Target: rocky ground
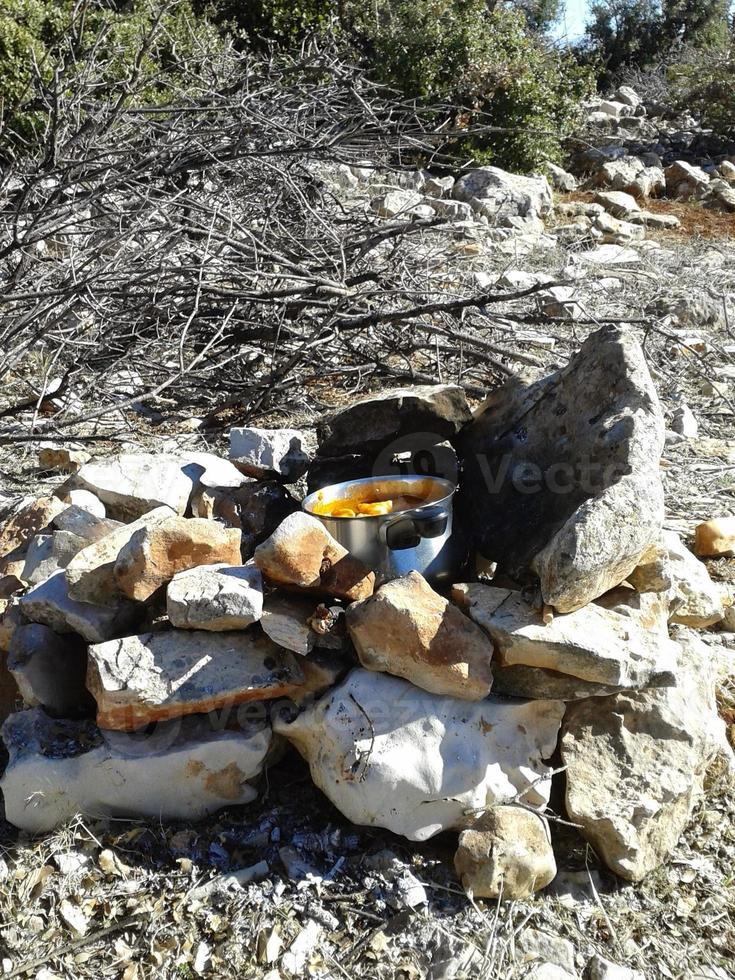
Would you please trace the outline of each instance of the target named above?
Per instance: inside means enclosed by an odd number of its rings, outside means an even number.
[[[261,776],[261,798],[198,823],[167,824],[151,821],[78,821],[35,841],[4,824],[0,898],[0,953],[5,976],[55,977],[254,976],[457,978],[633,978],[604,964],[606,960],[644,976],[717,980],[735,975],[735,828],[732,820],[735,784],[725,765],[717,761],[707,775],[706,791],[669,861],[634,885],[614,876],[562,817],[550,821],[559,873],[549,889],[527,899],[504,903],[467,899],[452,866],[456,835],[445,834],[419,845],[385,831],[353,826],[314,788],[306,764],[292,752]],[[645,227],[645,239],[600,217],[597,189],[582,180],[574,190],[555,192],[555,210],[540,229],[528,218],[509,230],[462,213],[426,240],[436,279],[448,288],[523,290],[550,281],[563,284],[496,307],[471,331],[512,356],[497,355],[527,382],[561,365],[591,332],[609,321],[628,323],[640,339],[665,412],[668,427],[661,475],[666,496],[665,527],[689,539],[699,521],[735,513],[735,215],[707,207],[695,196],[646,203],[645,210],[678,218],[679,228]],[[200,430],[192,419],[166,416],[165,404],[152,400],[78,432],[95,451],[186,448],[224,453],[224,430]],[[50,491],[59,481],[38,466],[38,445],[17,443],[0,447],[0,472],[5,496]],[[326,408],[349,401],[351,381],[323,386],[300,404],[250,420],[262,425],[314,425]],[[406,193],[386,174],[339,175],[344,196],[380,213],[388,193]],[[477,402],[488,378],[448,375],[429,342],[416,358],[439,381],[464,380]],[[714,626],[699,633],[720,664],[735,656],[735,634]],[[735,739],[735,673],[730,668],[719,677],[719,709]],[[707,562],[713,580],[735,583],[735,559],[720,558]],[[552,797],[551,814],[562,813],[562,799]]]

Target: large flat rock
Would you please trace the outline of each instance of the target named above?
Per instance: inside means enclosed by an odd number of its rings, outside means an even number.
[[[609,868],[626,879],[639,880],[661,864],[674,849],[702,792],[705,771],[720,750],[731,756],[725,738],[724,723],[719,719],[715,699],[715,671],[710,651],[696,636],[688,636],[682,649],[676,686],[581,701],[567,707],[560,750],[566,769],[566,805],[570,820],[576,823]]]
[[[641,349],[631,333],[621,328],[605,328],[591,335],[563,369],[525,388],[510,384],[495,392],[461,437],[460,453],[464,467],[463,491],[456,508],[479,552],[520,583],[539,583],[544,601],[564,613],[580,608],[625,580],[658,539],[663,518],[663,490],[658,472],[664,438],[664,422],[657,395]]]
[[[549,768],[543,761],[553,754],[565,705],[558,701],[503,701],[492,697],[478,703],[430,694],[399,678],[357,668],[340,684],[290,722],[284,718],[274,719],[274,729],[290,740],[309,763],[313,780],[347,818],[358,824],[382,827],[413,840],[424,840],[443,830],[469,826],[473,821],[472,811],[519,798],[524,803],[541,809],[548,803],[550,788]]]
[[[678,646],[666,636],[643,628],[630,617],[595,604],[591,604],[572,613],[555,615],[550,622],[545,622],[541,613],[523,599],[519,592],[478,584],[454,586],[453,597],[476,623],[484,629],[494,642],[500,664],[509,667],[520,665],[568,675],[586,682],[618,688],[638,688],[651,682],[662,684],[674,682]],[[539,677],[540,690],[544,690],[543,679]]]
[[[230,461],[209,453],[190,450],[180,453],[125,453],[85,463],[73,479],[73,484],[94,494],[106,505],[108,516],[129,522],[164,504],[180,515],[185,514],[192,495],[206,488],[238,489],[248,481]]]
[[[198,820],[224,806],[249,802],[258,795],[249,781],[261,772],[271,741],[271,728],[263,721],[238,730],[216,730],[206,718],[189,718],[157,726],[152,734],[144,736],[101,732],[93,723],[51,719],[39,708],[12,714],[3,725],[2,736],[11,758],[0,783],[4,797],[6,818],[19,829],[38,834],[48,832],[80,813],[88,818],[112,817],[151,818],[163,820]]]
[[[248,701],[287,697],[304,681],[304,675],[293,654],[280,649],[267,638],[246,632],[215,633],[196,630],[173,630],[138,635],[89,646],[87,686],[97,702],[97,722],[101,728],[130,731],[157,721],[214,710]]]

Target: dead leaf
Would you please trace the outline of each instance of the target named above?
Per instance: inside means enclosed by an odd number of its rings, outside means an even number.
[[[25,898],[32,901],[39,897],[43,891],[47,880],[55,873],[53,867],[49,865],[45,865],[35,870],[29,877],[22,890]]]
[[[66,924],[76,933],[80,936],[84,936],[88,932],[89,926],[88,920],[81,908],[65,898],[60,904],[59,909],[59,914]]]
[[[98,859],[98,864],[100,868],[106,875],[115,877],[126,878],[131,869],[123,863],[113,851],[107,849],[100,852]]]
[[[276,928],[271,929],[262,929],[258,935],[257,944],[257,958],[260,963],[271,964],[277,961],[283,944],[281,937]]]

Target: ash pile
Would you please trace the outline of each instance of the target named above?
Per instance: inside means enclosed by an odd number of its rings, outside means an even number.
[[[720,753],[733,763],[714,697],[719,661],[697,631],[735,629],[731,596],[697,557],[735,554],[735,518],[714,519],[698,527],[694,554],[675,533],[664,531],[664,496],[658,469],[665,438],[664,418],[642,351],[627,330],[607,327],[590,336],[566,366],[528,386],[507,383],[473,412],[458,385],[419,386],[376,394],[334,412],[315,431],[233,429],[229,461],[206,452],[125,454],[93,459],[72,447],[43,448],[39,465],[65,472],[53,496],[8,503],[0,534],[0,646],[6,657],[3,739],[9,756],[1,785],[7,819],[27,833],[45,833],[78,815],[192,820],[257,799],[267,768],[294,749],[308,762],[313,782],[349,820],[422,842],[445,830],[458,833],[455,867],[460,884],[474,897],[518,899],[548,886],[555,876],[554,822],[570,822],[616,875],[637,882],[668,859],[701,794],[706,771]],[[435,482],[451,491],[390,514],[390,506],[329,514],[329,492],[338,482],[368,479],[391,485]],[[372,533],[382,519],[412,534]]]

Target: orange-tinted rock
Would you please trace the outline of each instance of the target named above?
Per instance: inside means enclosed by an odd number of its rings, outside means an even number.
[[[526,898],[552,881],[557,871],[548,825],[542,816],[520,806],[501,806],[488,810],[473,827],[461,832],[454,862],[456,871],[466,891],[475,897],[514,900]]]
[[[286,518],[266,541],[255,550],[255,561],[267,579],[274,583],[347,600],[354,601],[368,597],[374,590],[375,575],[331,536],[322,523],[313,516],[299,511]]]
[[[201,565],[217,564],[242,565],[240,548],[241,534],[237,529],[227,529],[215,522],[194,518],[171,517],[153,525],[144,527],[137,531],[120,551],[115,564],[114,574],[118,589],[129,598],[145,601],[179,572]]]
[[[86,685],[98,703],[97,723],[101,728],[128,731],[156,722],[186,715],[224,709],[243,702],[288,697],[303,685],[305,678],[295,655],[280,649],[265,637],[249,632],[216,633],[190,630],[174,630],[128,637],[90,646]]]
[[[137,532],[151,525],[173,516],[173,511],[168,506],[162,506],[144,514],[131,524],[120,524],[80,551],[66,566],[65,573],[69,594],[72,599],[86,603],[103,604],[120,595],[114,573],[116,561],[121,550]]]
[[[383,585],[373,596],[351,606],[347,611],[347,626],[363,667],[397,675],[430,692],[471,700],[482,700],[491,691],[493,676],[492,669],[493,645],[484,632],[458,609],[433,590],[417,571]]]
[[[735,517],[722,517],[724,518],[713,519],[698,525],[695,530],[695,553],[701,557],[733,557],[735,553]]]
[[[55,516],[65,509],[67,505],[55,497],[41,497],[25,506],[0,527],[0,557],[8,556],[17,549],[23,548],[31,537],[48,527]]]
[[[83,450],[56,446],[44,446],[39,451],[39,465],[42,470],[52,470],[70,473],[77,473],[84,464],[90,460],[90,454]]]

